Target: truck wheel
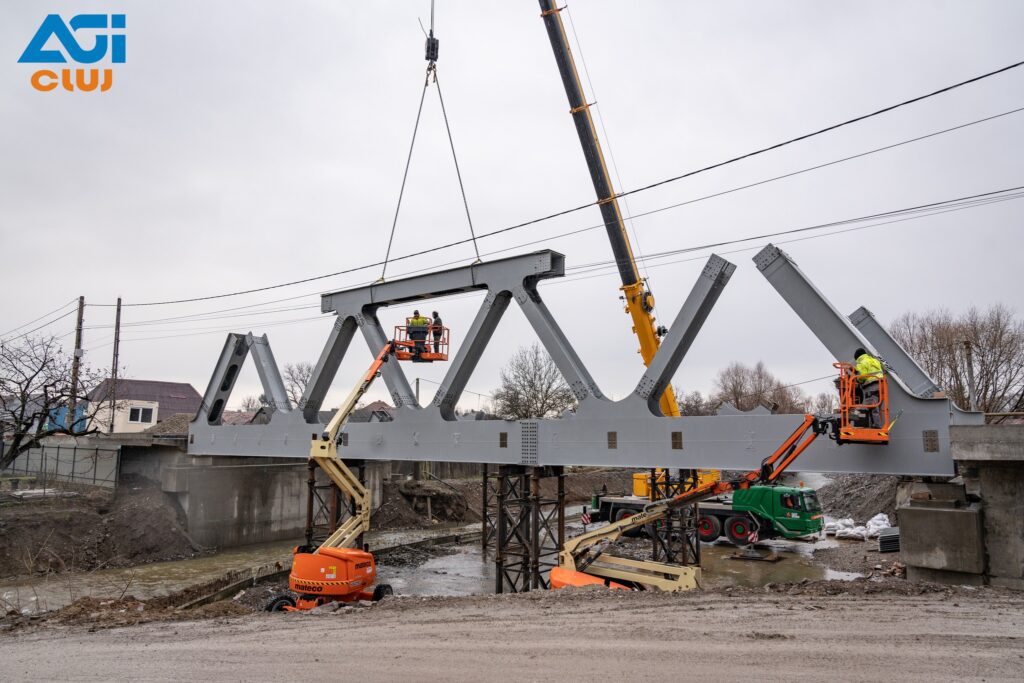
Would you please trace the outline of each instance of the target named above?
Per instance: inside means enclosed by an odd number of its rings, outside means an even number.
[[[374,589],[372,596],[372,601],[376,602],[381,600],[385,597],[390,596],[394,594],[392,587],[388,584],[378,584]]]
[[[716,516],[706,515],[700,517],[697,524],[699,540],[703,542],[709,543],[713,542],[721,536],[722,528],[721,522]]]
[[[617,522],[637,514],[637,511],[626,508],[621,508],[614,511],[614,522]],[[642,534],[642,528],[636,528],[623,533],[623,536],[631,538],[639,538]]]
[[[750,519],[740,516],[733,516],[726,519],[725,529],[728,540],[737,546],[746,546],[750,544],[749,537],[751,529]]]

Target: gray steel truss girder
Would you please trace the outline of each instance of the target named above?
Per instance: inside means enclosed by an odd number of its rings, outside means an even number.
[[[511,293],[507,291],[487,293],[464,339],[434,397],[432,405],[440,410],[443,419],[450,420],[455,419],[455,407],[495,330],[511,300]]]
[[[929,398],[940,390],[937,384],[881,325],[867,308],[861,307],[848,317],[850,322],[866,337],[881,356],[889,365],[894,373],[901,378],[911,393],[921,398]]]
[[[660,399],[665,390],[669,386],[676,371],[735,269],[735,265],[716,255],[712,255],[679,312],[661,346],[633,392],[646,401],[649,409],[654,415],[662,415],[660,408]]]
[[[305,420],[309,423],[317,423],[318,414],[357,328],[355,317],[337,317],[327,341],[300,402]]]
[[[412,388],[405,375],[400,363],[396,361],[383,364],[381,371],[381,376],[390,392],[393,404],[396,408],[409,407],[419,407]],[[391,337],[385,333],[376,315],[376,306],[367,306],[362,315],[355,318],[372,353],[376,355],[387,344]]]
[[[269,410],[279,412],[289,412],[292,407],[281,375],[266,335],[258,337],[249,334],[246,338],[250,351],[253,356]]]
[[[555,320],[553,316],[541,298],[534,285],[527,283],[514,289],[514,296],[528,321],[580,403],[590,398],[599,399],[604,398],[596,383]]]
[[[287,414],[293,410],[266,335],[256,336],[252,334],[229,333],[220,354],[195,420],[202,420],[210,425],[220,425],[223,412],[230,397],[242,366],[251,352],[255,361],[257,371],[267,403],[267,408],[273,413]]]
[[[320,359],[301,411],[274,411],[267,425],[220,426],[198,416],[190,427],[190,454],[307,457],[310,433],[323,431],[314,415],[357,327],[374,353],[387,341],[376,315],[380,307],[468,291],[487,290],[483,303],[431,406],[418,407],[398,362],[389,363],[384,375],[398,408],[393,422],[350,423],[340,454],[347,459],[476,462],[515,465],[581,465],[639,467],[753,469],[799,425],[803,416],[750,414],[671,418],[656,414],[656,397],[671,378],[735,267],[713,256],[687,298],[659,352],[632,394],[617,402],[603,396],[536,290],[538,280],[564,274],[564,256],[546,251],[323,296],[322,310],[335,312],[339,317]],[[558,419],[512,421],[455,420],[454,407],[504,311],[514,297],[580,399],[577,410]],[[977,415],[960,413],[945,399],[924,399],[914,396],[897,377],[889,386],[893,413],[902,416],[888,446],[843,445],[819,438],[803,455],[799,467],[810,471],[943,475],[953,472],[949,449],[949,423],[976,421]],[[857,345],[874,348],[814,287],[785,254],[771,246],[754,257],[759,269],[835,357],[846,360]],[[203,405],[222,397],[229,366],[240,364],[237,344],[242,335],[229,335]]]

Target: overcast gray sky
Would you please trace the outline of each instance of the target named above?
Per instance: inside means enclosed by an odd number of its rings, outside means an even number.
[[[132,303],[200,296],[269,285],[377,262],[384,256],[425,66],[418,17],[429,17],[429,2],[19,2],[3,0],[0,27],[0,230],[2,241],[0,333],[83,294],[89,304]],[[621,179],[620,190],[641,186],[856,116],[1023,59],[1024,2],[602,2],[587,0],[569,8]],[[536,2],[438,1],[439,70],[474,221],[482,233],[594,200],[594,195]],[[652,253],[844,219],[1024,184],[1023,113],[832,167],[638,219],[633,226],[637,253]],[[1021,311],[1024,202],[1011,202],[781,245],[842,312],[866,304],[885,324],[904,311],[1006,303]],[[309,284],[204,303],[125,308],[121,360],[132,378],[187,381],[203,392],[227,330],[267,332],[279,363],[316,359],[333,320],[319,314],[319,293],[362,284],[380,275],[370,269]],[[1024,106],[1024,68],[751,160],[629,197],[627,212],[640,213]],[[732,361],[765,361],[784,381],[798,382],[830,373],[832,359],[752,265],[751,259],[766,240],[721,249],[739,267],[675,378],[680,387],[708,391],[717,370]],[[28,85],[34,66],[16,62],[46,13],[122,12],[127,15],[127,63],[115,66],[114,86],[106,93],[37,92]],[[543,285],[543,295],[607,395],[630,392],[642,370],[627,317],[621,311],[614,268]],[[435,92],[429,92],[393,251],[397,256],[468,236]],[[550,236],[600,222],[594,208],[479,242],[481,252],[509,255],[546,247],[565,253],[570,267],[611,257],[602,229],[557,239]],[[710,252],[652,263],[648,272],[662,322],[670,323]],[[468,388],[488,394],[508,353],[536,337],[513,306]],[[86,310],[85,358],[97,367],[110,364],[113,308],[91,306]],[[437,302],[457,346],[479,302],[479,296]],[[389,276],[473,258],[466,245],[392,265]],[[335,383],[335,402],[371,357],[357,339]],[[247,369],[233,399],[260,392],[255,371]],[[440,381],[446,367],[407,366],[408,376]],[[65,336],[74,326],[68,316],[42,331]],[[381,317],[388,326],[408,312],[394,310]],[[210,312],[209,318],[150,322]]]

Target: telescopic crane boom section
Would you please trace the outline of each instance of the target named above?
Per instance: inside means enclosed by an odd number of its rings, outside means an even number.
[[[584,153],[598,200],[599,206],[621,279],[626,308],[639,342],[639,350],[645,366],[650,364],[661,344],[653,314],[654,298],[640,277],[626,229],[590,111],[590,104],[585,101],[582,86],[560,15],[561,10],[552,0],[540,0],[541,13],[570,105],[570,109]],[[661,412],[667,416],[680,416],[680,411],[672,387],[667,387],[660,399]]]

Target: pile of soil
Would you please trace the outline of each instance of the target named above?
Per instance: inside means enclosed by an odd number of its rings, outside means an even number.
[[[432,481],[420,481],[406,480],[399,485],[400,492],[410,503],[414,511],[425,518],[427,513],[427,501],[429,498],[431,518],[439,522],[450,522],[457,523],[479,519],[479,515],[473,515],[463,494],[459,491],[443,484]]]
[[[416,512],[411,502],[401,493],[400,484],[392,482],[384,482],[382,489],[382,502],[371,518],[371,528],[381,530],[423,528],[430,527],[431,523],[426,519],[424,514]]]
[[[184,513],[174,498],[161,491],[159,485],[140,477],[126,477],[120,484],[112,499],[100,493],[70,498],[28,502],[0,509],[0,576],[8,576],[125,566],[194,556],[203,550],[190,539],[184,528]]]
[[[825,513],[836,518],[852,518],[861,525],[878,513],[886,513],[893,525],[897,524],[896,513],[896,489],[901,477],[889,475],[850,474],[832,475],[829,483],[818,489],[819,500]]]

